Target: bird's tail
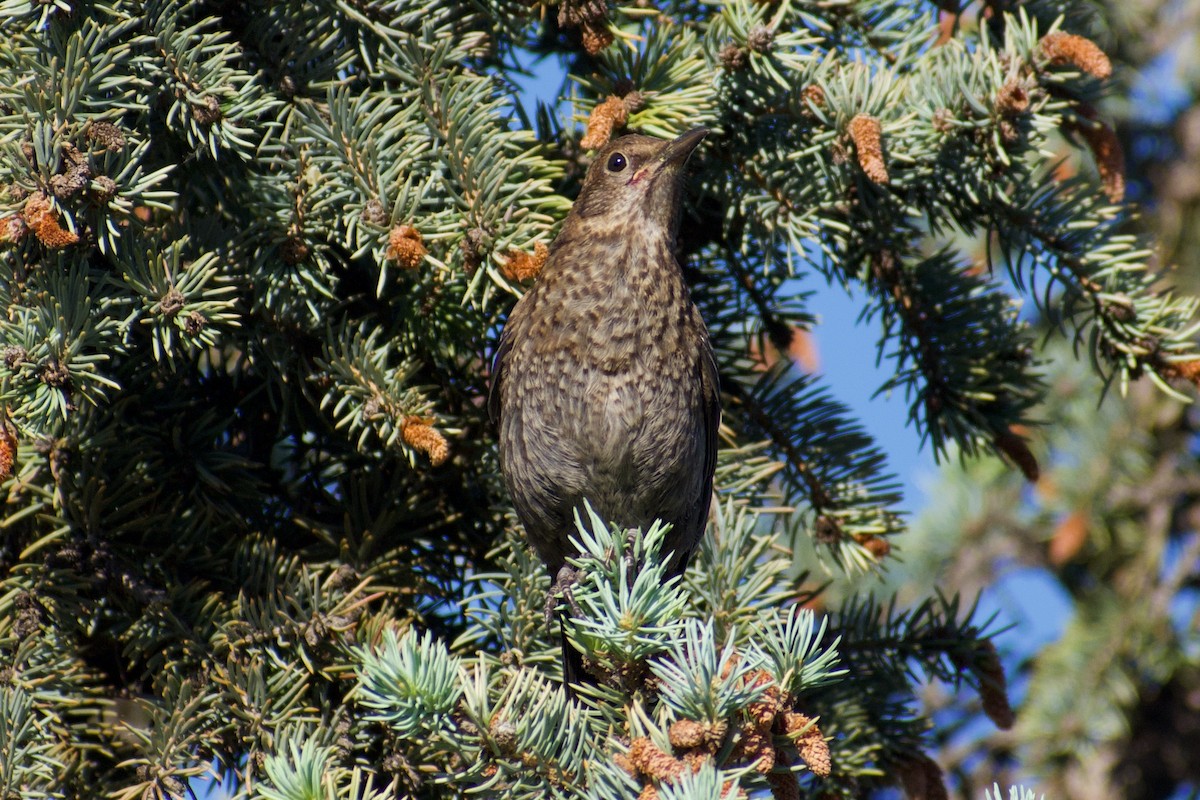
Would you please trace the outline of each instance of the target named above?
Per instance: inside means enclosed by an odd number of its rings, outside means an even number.
[[[559,622],[562,651],[563,681],[564,689],[569,697],[574,697],[575,693],[571,686],[579,684],[596,685],[596,680],[585,668],[582,654],[571,645],[566,634],[563,620],[560,617]]]

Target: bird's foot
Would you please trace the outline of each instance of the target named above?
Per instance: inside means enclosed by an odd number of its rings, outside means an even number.
[[[636,578],[638,564],[635,555],[636,538],[638,534],[637,529],[626,528],[624,533],[625,539],[622,560],[625,572],[626,584],[632,586]]]
[[[560,569],[548,592],[545,607],[545,615],[548,623],[552,621],[560,601],[560,595],[570,608],[573,617],[585,617],[584,613],[574,597],[573,590],[574,585],[578,583],[580,576],[580,571],[569,565],[563,565]]]

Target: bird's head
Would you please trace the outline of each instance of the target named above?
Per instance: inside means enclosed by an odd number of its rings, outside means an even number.
[[[626,135],[611,142],[599,151],[588,171],[572,212],[582,223],[621,224],[631,220],[649,226],[661,226],[664,233],[674,237],[681,205],[684,164],[708,131],[698,127],[670,141],[641,135]]]

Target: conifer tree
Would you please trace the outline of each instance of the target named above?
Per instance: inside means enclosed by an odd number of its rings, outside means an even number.
[[[1200,375],[1194,297],[1174,293],[1149,270],[1147,242],[1129,234],[1119,142],[1098,108],[1112,65],[1089,34],[1091,4],[989,1],[978,25],[909,0],[679,0],[658,5],[440,0],[285,0],[260,6],[223,0],[0,0],[0,255],[3,538],[0,548],[0,797],[188,797],[194,780],[215,770],[230,797],[855,797],[898,784],[913,798],[944,794],[929,718],[916,704],[919,681],[938,678],[977,696],[997,726],[1013,722],[990,629],[961,597],[934,593],[907,606],[871,596],[903,521],[886,459],[820,378],[794,370],[790,355],[817,317],[798,276],[866,289],[865,319],[921,432],[938,455],[1000,453],[1031,479],[1039,466],[1020,434],[1045,391],[1032,331],[1016,316],[1012,292],[1052,310],[1080,360],[1116,393],[1144,383],[1178,396]],[[585,513],[578,521],[583,616],[567,626],[598,680],[572,700],[559,686],[558,645],[542,615],[547,580],[522,542],[500,484],[485,404],[491,348],[508,309],[536,274],[593,149],[625,130],[665,137],[702,124],[713,131],[698,156],[679,253],[719,354],[725,415],[715,504],[705,544],[683,582],[662,582],[661,528],[631,534]],[[529,52],[567,65],[571,120],[514,99],[512,79]],[[832,604],[793,565],[792,551],[816,543],[803,571],[849,575],[856,591]],[[1063,136],[1081,170],[1067,176],[1049,152]]]
[[[1142,800],[1185,795],[1200,783],[1200,770],[1193,755],[1200,750],[1200,670],[1197,666],[1200,602],[1200,462],[1196,457],[1196,412],[1139,383],[1123,396],[1111,391],[1098,403],[1099,381],[1052,335],[1043,353],[1048,388],[1036,416],[1048,423],[1031,431],[1031,447],[1046,468],[1032,490],[992,459],[947,464],[933,493],[939,504],[918,516],[909,535],[904,568],[892,574],[915,584],[900,595],[920,597],[933,574],[945,590],[974,594],[980,587],[1008,583],[1004,576],[1017,571],[1024,585],[1040,582],[1043,602],[1058,597],[1059,612],[1046,615],[1062,635],[1045,642],[1018,628],[998,639],[1013,683],[1022,687],[1013,730],[1002,732],[961,721],[978,713],[970,699],[938,692],[929,707],[937,715],[960,718],[957,726],[936,732],[940,762],[957,777],[963,796],[975,796],[994,780],[1037,780],[1038,788],[1057,798]],[[1130,194],[1139,198],[1143,213],[1127,223],[1131,229],[1155,232],[1156,257],[1171,265],[1171,283],[1192,291],[1200,284],[1195,237],[1194,134],[1199,85],[1191,39],[1196,5],[1116,4],[1097,23],[1097,41],[1111,42],[1117,86],[1106,105],[1114,110],[1114,127],[1128,157]],[[1019,604],[1032,616],[1041,610],[1027,600]],[[1050,334],[1052,314],[1038,324]]]

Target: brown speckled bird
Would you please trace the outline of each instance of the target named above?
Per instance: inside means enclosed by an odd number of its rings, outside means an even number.
[[[575,533],[573,514],[587,499],[602,519],[646,530],[656,518],[673,524],[663,550],[671,553],[670,574],[681,574],[703,535],[711,496],[720,411],[717,370],[705,325],[692,301],[674,253],[684,183],[683,164],[708,131],[697,128],[669,142],[636,134],[618,138],[599,151],[535,286],[515,306],[502,333],[496,357],[489,406],[499,431],[501,469],[528,539],[548,569],[557,589],[567,589],[576,576],[565,560],[574,551],[568,539]],[[564,640],[564,670],[568,683],[580,679],[581,658]]]

